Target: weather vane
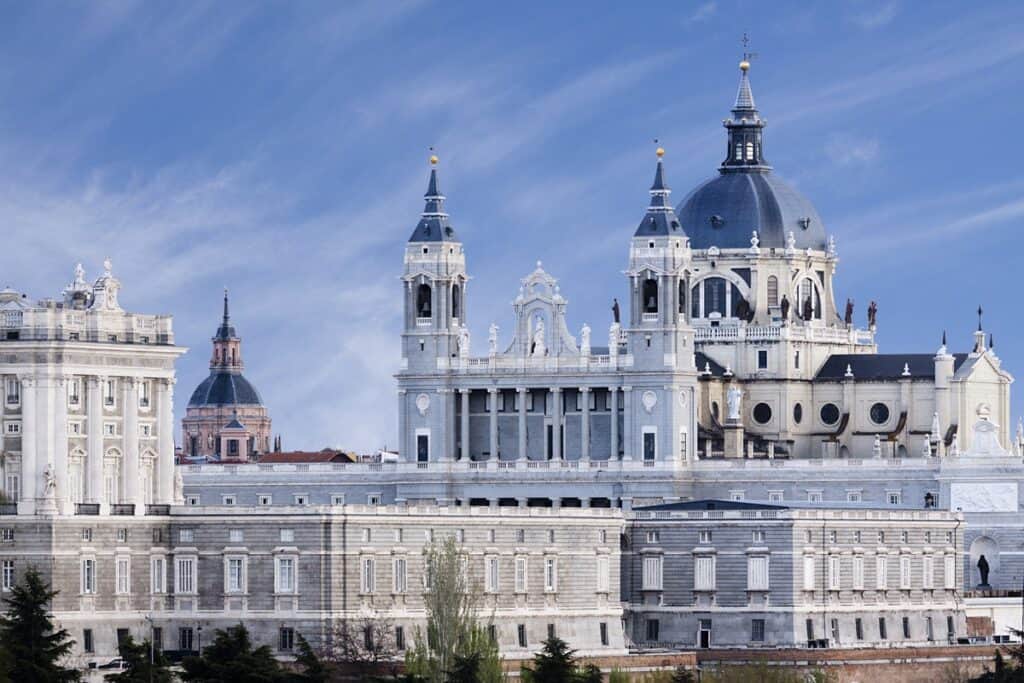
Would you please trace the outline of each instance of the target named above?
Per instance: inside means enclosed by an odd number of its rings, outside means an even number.
[[[743,61],[748,62],[754,58],[758,57],[758,53],[749,51],[749,45],[750,41],[748,33],[744,32],[741,40],[743,48]]]

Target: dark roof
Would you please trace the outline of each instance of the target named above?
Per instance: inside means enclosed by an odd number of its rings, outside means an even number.
[[[850,366],[854,380],[890,380],[908,377],[902,373],[905,366],[909,368],[909,377],[913,379],[934,379],[934,355],[930,354],[834,354],[829,357],[817,373],[815,380],[846,380],[846,367]],[[954,354],[954,372],[966,360],[967,354]]]
[[[788,506],[765,503],[711,499],[702,499],[704,500],[684,501],[634,508],[639,511],[676,510],[753,510],[776,509],[784,509]]]
[[[724,376],[725,372],[725,368],[702,352],[695,352],[695,364],[698,373],[704,373],[705,367],[707,366],[712,376],[719,377]]]
[[[237,338],[235,329],[231,323],[229,314],[228,293],[226,288],[224,292],[223,309],[223,315],[222,322],[217,331],[215,337],[218,340],[227,340]]]
[[[662,159],[658,158],[655,176],[650,192],[651,200],[646,213],[635,232],[635,236],[640,237],[652,236],[683,235],[681,225],[672,208],[669,198],[671,191],[665,183]]]
[[[246,428],[236,417],[224,426],[224,429],[230,429],[243,430]]]
[[[425,208],[409,242],[432,242],[457,241],[457,237],[449,221],[448,215],[444,210],[445,197],[440,193],[436,166],[432,167],[425,197]]]
[[[255,387],[239,373],[222,370],[214,370],[194,391],[189,401],[189,406],[262,405],[262,401]]]
[[[676,209],[676,213],[694,249],[706,249],[712,246],[720,248],[749,248],[753,230],[758,230],[760,248],[786,248],[787,233],[794,232],[796,249],[810,248],[823,251],[828,249],[824,225],[813,205],[799,193],[768,170],[763,169],[724,172],[700,185],[688,195]]]
[[[331,449],[324,449],[320,451],[312,452],[301,451],[268,453],[260,457],[259,462],[271,464],[276,463],[301,463],[336,462],[356,462],[353,457],[343,451]]]

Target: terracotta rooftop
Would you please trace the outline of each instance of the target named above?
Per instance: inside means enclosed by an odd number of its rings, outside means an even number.
[[[267,464],[280,463],[319,463],[342,462],[354,462],[355,460],[353,456],[343,451],[331,449],[324,449],[316,452],[305,451],[277,452],[268,453],[259,458],[259,462]]]

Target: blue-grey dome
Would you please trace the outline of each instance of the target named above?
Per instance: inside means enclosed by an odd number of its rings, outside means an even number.
[[[226,371],[212,371],[208,377],[195,389],[189,401],[189,407],[244,405],[262,405],[262,401],[255,387],[239,373]]]
[[[675,211],[694,249],[706,249],[713,246],[723,249],[750,248],[752,231],[757,230],[761,248],[786,248],[788,232],[794,233],[796,249],[810,248],[823,251],[827,249],[827,240],[823,222],[810,202],[767,169],[755,170],[727,170],[700,185],[686,197]]]

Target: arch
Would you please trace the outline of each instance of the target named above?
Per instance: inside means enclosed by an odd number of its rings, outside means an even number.
[[[687,287],[686,282],[682,279],[680,279],[678,287],[678,314],[685,314],[686,308],[686,295]]]
[[[460,285],[457,283],[452,285],[451,297],[452,315],[454,318],[461,319],[462,298]]]
[[[716,313],[722,318],[735,318],[736,307],[741,297],[747,300],[750,305],[749,288],[743,280],[731,273],[721,272],[716,272],[703,277],[696,282],[690,287],[691,307],[691,319],[709,318]]]
[[[422,282],[417,288],[416,309],[416,317],[423,318],[428,318],[432,317],[432,291],[430,285]]]
[[[811,277],[806,276],[799,279],[796,287],[795,300],[797,304],[797,314],[803,319],[808,319],[805,315],[808,300],[810,303],[810,318],[820,320],[822,316],[821,296],[820,289]]]
[[[1000,554],[998,542],[985,534],[976,538],[971,542],[969,550],[970,564],[969,568],[970,574],[969,585],[976,586],[982,583],[979,569],[977,565],[981,557],[984,556],[989,567],[989,584],[997,577],[1000,563]]]
[[[642,292],[642,311],[645,313],[658,313],[658,281],[652,277],[647,277],[643,282],[641,290]]]
[[[109,458],[120,459],[122,454],[118,448],[114,447],[109,447],[105,453],[105,457]]]
[[[769,307],[775,307],[779,306],[778,279],[776,276],[772,275],[767,278],[767,303]]]

